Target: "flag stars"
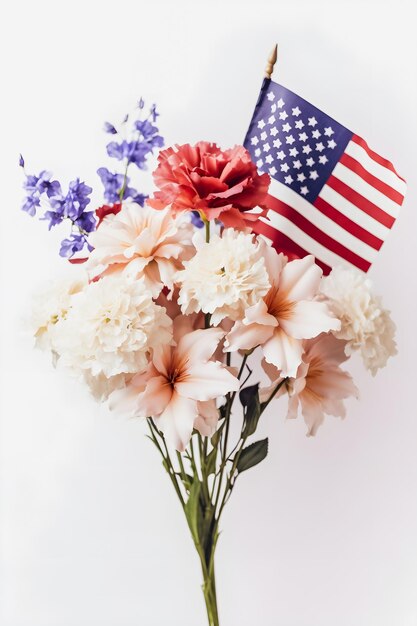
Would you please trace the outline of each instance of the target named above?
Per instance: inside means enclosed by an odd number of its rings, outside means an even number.
[[[284,180],[287,185],[291,185],[294,181],[294,180],[291,175],[287,175],[289,176],[285,176]]]
[[[325,127],[324,131],[324,135],[328,137],[331,137],[334,133],[334,132],[331,126],[327,127]]]
[[[265,163],[270,164],[268,165],[272,164],[273,160],[273,158],[271,154],[268,154],[265,159]]]
[[[308,135],[304,132],[300,133],[299,134],[299,140],[303,142],[307,140],[308,139]]]
[[[286,137],[286,143],[290,145],[291,145],[295,142],[295,138],[291,135],[287,136]]]
[[[301,113],[301,111],[297,105],[295,108],[292,108],[292,115],[296,117],[298,117]]]
[[[325,148],[324,144],[321,142],[317,142],[319,143],[316,143],[315,149],[320,152],[324,150]]]
[[[260,135],[261,140],[264,141],[266,140],[267,136],[267,135],[266,131],[263,131]]]
[[[312,150],[309,144],[303,146],[302,151],[305,154],[310,154],[308,153],[312,152]]]
[[[313,167],[315,163],[314,159],[312,157],[308,157],[310,158],[306,159],[306,163],[308,167]]]
[[[299,152],[296,147],[294,147],[289,150],[289,155],[292,157],[296,157],[299,153]]]
[[[315,129],[312,133],[312,137],[315,139],[319,139],[321,135],[320,131],[317,129]]]
[[[277,158],[280,160],[284,159],[286,157],[286,153],[282,150],[277,153]]]
[[[274,126],[270,129],[270,135],[274,137],[279,133],[278,129]]]
[[[280,148],[282,144],[282,143],[279,138],[278,138],[273,141],[273,146],[276,148]]]
[[[263,120],[259,120],[257,125],[259,129],[263,129],[265,126],[266,125],[264,120],[262,119]]]
[[[305,126],[304,122],[300,119],[295,122],[295,128],[300,130]]]
[[[324,165],[328,162],[328,158],[324,155],[320,155],[319,158],[319,163]]]
[[[281,97],[277,102],[277,104],[278,108],[282,108],[285,104],[285,103]]]
[[[318,171],[312,170],[314,171],[310,171],[309,175],[310,179],[314,180],[315,181],[319,176],[317,172]]]
[[[276,104],[272,104],[271,107],[271,113],[275,113],[277,109],[277,108]]]
[[[268,122],[270,125],[274,124],[274,123],[276,120],[275,116],[273,115],[271,115],[268,120]]]
[[[308,194],[308,190],[309,191],[307,186],[302,186],[300,189],[300,193],[304,196],[306,196]]]
[[[275,93],[274,95],[273,91],[269,91],[267,95],[267,97],[269,101],[273,101],[275,98]]]
[[[261,168],[263,164],[263,160],[262,159],[258,159],[256,163],[257,167],[260,168]]]
[[[262,149],[258,148],[257,149],[256,148],[254,152],[255,156],[255,157],[259,157],[261,154],[261,150]]]
[[[288,117],[288,115],[286,111],[284,110],[279,113],[279,118],[282,120],[286,120]]]
[[[283,124],[282,128],[284,131],[285,132],[289,132],[292,128],[292,127],[288,122],[284,124]]]
[[[277,170],[274,166],[270,168],[269,169],[269,173],[271,176],[275,176],[276,172],[277,174]]]
[[[252,145],[256,146],[259,142],[259,140],[257,136],[255,136],[251,138],[251,145]]]
[[[317,125],[318,122],[317,121],[315,117],[314,116],[309,118],[308,119],[308,125],[313,127]]]
[[[302,166],[302,164],[300,160],[295,160],[294,162],[293,160],[293,165],[294,169],[300,169]]]
[[[263,146],[263,151],[265,152],[269,152],[270,148],[270,147],[269,143],[265,143]]]
[[[332,139],[331,140],[327,142],[328,148],[333,149],[337,146],[336,142]]]
[[[304,182],[306,179],[306,175],[305,177],[304,173],[299,173],[297,176],[297,181],[302,182]]]
[[[287,173],[290,168],[289,167],[287,163],[284,163],[280,165],[280,168],[282,172]]]

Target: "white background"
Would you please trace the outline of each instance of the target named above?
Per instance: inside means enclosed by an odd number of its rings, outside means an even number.
[[[397,323],[399,354],[374,380],[356,361],[349,365],[361,390],[361,400],[349,402],[349,417],[343,422],[329,417],[315,439],[306,439],[303,421],[284,422],[285,401],[275,403],[261,425],[270,438],[270,455],[265,463],[243,476],[224,516],[217,563],[221,626],[417,626],[417,551],[416,278],[416,41],[413,2],[279,2],[133,2],[43,1],[10,4],[2,15],[1,178],[1,567],[0,623],[4,626],[206,626],[197,559],[173,491],[140,422],[121,420],[97,405],[78,384],[53,370],[46,355],[32,350],[30,338],[22,330],[32,291],[66,264],[56,255],[63,231],[48,233],[45,225],[20,212],[21,177],[16,158],[21,149],[32,172],[47,168],[66,181],[78,175],[100,189],[96,168],[107,163],[102,121],[118,121],[141,95],[160,104],[160,127],[168,143],[215,140],[226,147],[242,141],[251,115],[270,48],[279,40],[280,55],[275,78],[366,138],[373,149],[392,160],[410,185],[406,204],[370,275]],[[145,174],[142,189],[151,185]]]

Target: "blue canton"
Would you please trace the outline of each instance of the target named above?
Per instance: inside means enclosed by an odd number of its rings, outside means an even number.
[[[353,133],[302,98],[280,85],[265,78],[260,95],[244,144],[260,171],[269,173],[271,177],[289,187],[312,203],[317,197],[343,153]]]

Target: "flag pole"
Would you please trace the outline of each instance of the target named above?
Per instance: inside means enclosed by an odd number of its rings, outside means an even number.
[[[273,72],[274,66],[277,60],[278,52],[278,45],[276,44],[272,50],[269,56],[265,70],[265,76],[267,79],[271,79],[271,76]]]

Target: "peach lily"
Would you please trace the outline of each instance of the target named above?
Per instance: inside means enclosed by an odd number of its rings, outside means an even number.
[[[315,337],[321,333],[340,329],[340,321],[332,316],[326,304],[314,300],[319,288],[322,271],[314,262],[314,257],[310,255],[304,258],[286,262],[286,258],[277,254],[275,250],[265,244],[265,260],[271,285],[267,294],[254,305],[246,309],[244,318],[236,322],[232,329],[228,334],[225,343],[226,351],[251,350],[260,345],[267,362],[276,366],[284,377],[294,377],[301,362],[303,350],[302,340]]]
[[[151,360],[146,370],[134,376],[125,389],[115,392],[110,400],[114,407],[120,409],[122,402],[129,415],[133,417],[152,417],[156,425],[164,434],[168,442],[175,446],[177,450],[183,451],[189,442],[194,427],[198,428],[203,435],[211,434],[217,425],[218,413],[213,399],[239,389],[239,381],[224,365],[217,361],[210,360],[224,334],[222,330],[214,328],[196,330],[179,338],[176,346],[166,345],[155,349]]]

